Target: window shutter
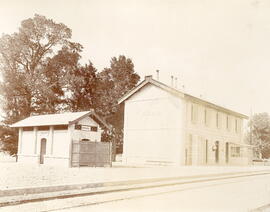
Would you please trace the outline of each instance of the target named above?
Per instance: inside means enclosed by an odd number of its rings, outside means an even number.
[[[218,113],[218,128],[221,129],[222,129],[223,125],[222,118],[222,116],[223,118],[222,113]]]
[[[196,123],[198,119],[198,105],[191,103],[191,121],[194,123]]]
[[[198,120],[198,105],[196,104],[194,104],[194,111],[193,109],[194,113],[194,122],[197,122]]]
[[[211,110],[210,109],[206,109],[206,114],[207,112],[206,116],[207,114],[206,119],[206,124],[209,128],[211,121]]]
[[[241,133],[241,131],[242,127],[241,129],[242,124],[242,120],[238,119],[238,132]]]
[[[231,122],[231,118],[232,117],[228,116],[228,130],[231,131],[232,123]]]

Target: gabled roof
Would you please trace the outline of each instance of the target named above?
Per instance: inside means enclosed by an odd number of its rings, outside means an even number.
[[[137,92],[145,86],[149,84],[151,84],[164,90],[178,97],[188,99],[194,102],[196,102],[218,110],[222,111],[226,113],[232,114],[239,117],[243,118],[248,119],[248,116],[245,115],[226,108],[215,104],[204,100],[202,99],[183,92],[158,81],[153,79],[151,75],[145,77],[145,80],[140,83],[134,88],[118,100],[118,104],[120,104],[131,97],[131,96]]]
[[[146,85],[150,83],[168,92],[180,97],[184,97],[184,93],[174,88],[170,87],[165,84],[160,82],[153,79],[152,76],[146,76],[144,81],[143,81],[140,83],[134,88],[118,100],[118,104],[119,104],[126,100]]]
[[[42,126],[63,125],[67,125],[75,123],[80,120],[88,116],[92,118],[100,124],[104,125],[106,128],[111,129],[111,126],[107,124],[104,120],[95,113],[93,109],[89,111],[77,112],[73,112],[57,114],[53,114],[41,115],[31,116],[13,124],[11,127],[27,127]]]

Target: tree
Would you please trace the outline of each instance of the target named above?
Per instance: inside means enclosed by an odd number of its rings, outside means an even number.
[[[80,111],[94,108],[98,114],[106,117],[108,122],[114,127],[112,134],[106,133],[103,137],[107,137],[114,141],[122,141],[123,117],[123,106],[117,104],[117,100],[136,85],[140,78],[134,71],[134,66],[131,59],[121,56],[112,58],[110,68],[106,68],[98,74],[91,62],[82,67],[79,63],[80,55],[82,48],[81,44],[70,41],[72,34],[70,29],[62,23],[56,23],[52,20],[40,15],[35,15],[34,17],[22,21],[18,32],[10,35],[3,35],[0,39],[0,69],[3,81],[0,84],[0,96],[2,100],[2,107],[5,114],[5,120],[0,126],[0,142],[4,145],[4,149],[12,153],[17,152],[13,149],[17,141],[16,132],[7,126],[32,114],[42,114],[53,113],[64,110],[73,111]]]
[[[72,33],[68,27],[61,23],[56,23],[52,20],[40,15],[35,15],[34,18],[30,18],[22,21],[18,32],[11,35],[4,34],[0,39],[0,68],[3,81],[0,84],[0,92],[2,100],[2,105],[5,116],[4,125],[2,123],[0,140],[7,151],[13,152],[13,146],[17,141],[17,135],[6,126],[31,115],[32,114],[51,113],[62,110],[69,109],[66,99],[66,95],[71,87],[72,71],[78,67],[78,63],[82,49],[80,44],[70,41]]]
[[[64,87],[66,86],[66,78],[71,70],[77,65],[82,47],[80,44],[71,42],[71,30],[63,24],[56,23],[52,20],[40,15],[36,15],[32,18],[22,21],[18,32],[11,35],[3,35],[0,40],[0,62],[3,81],[1,84],[1,94],[4,100],[3,108],[6,115],[5,123],[12,123],[20,119],[28,116],[32,113],[46,113],[57,111],[57,106],[62,104],[62,100],[65,93]]]
[[[107,121],[113,126],[113,132],[111,138],[113,142],[114,146],[120,146],[120,149],[123,141],[123,122],[124,110],[123,105],[118,105],[118,99],[124,95],[129,91],[136,86],[140,78],[138,74],[134,70],[134,65],[131,59],[127,58],[121,54],[118,58],[114,57],[111,60],[110,68],[106,68],[101,72],[97,75],[99,82],[97,88],[96,95],[99,97],[95,103],[95,108],[97,112],[103,116],[107,117]]]
[[[96,69],[90,61],[89,64],[86,64],[83,66],[73,70],[71,76],[73,77],[70,81],[70,96],[68,99],[70,110],[75,111],[86,111],[92,108],[94,108],[95,103],[99,97],[99,96],[96,95],[96,89],[98,82],[98,80],[96,74],[97,70]]]
[[[254,114],[251,118],[248,124],[250,130],[248,132],[246,136],[246,141],[251,144],[254,145],[254,150],[256,157],[261,158],[259,157],[265,158],[269,158],[270,156],[270,117],[268,113],[257,113],[259,114]]]
[[[119,110],[118,99],[132,89],[138,82],[140,78],[138,74],[134,70],[134,65],[131,59],[127,58],[121,54],[118,58],[114,57],[111,59],[111,63],[110,68],[105,68],[102,72],[98,73],[99,84],[97,93],[100,97],[96,105],[98,110],[102,115],[106,116],[114,114]]]
[[[0,126],[0,149],[5,152],[9,153],[11,155],[15,155],[17,152],[17,148],[18,136],[16,130],[4,125]]]

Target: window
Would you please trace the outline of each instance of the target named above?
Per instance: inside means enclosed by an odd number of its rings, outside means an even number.
[[[192,134],[189,134],[189,140],[191,143],[193,139]]]
[[[232,146],[231,149],[231,157],[240,157],[240,147],[238,146]]]
[[[83,138],[85,139],[81,139],[81,141],[85,142],[89,142],[90,140],[91,139],[87,139]]]
[[[76,124],[75,126],[75,130],[81,130],[81,125]]]
[[[191,121],[194,123],[196,123],[198,118],[198,105],[194,104],[191,104]]]
[[[219,115],[217,111],[216,116],[216,126],[218,129],[219,125]]]
[[[54,130],[67,130],[68,129],[68,125],[56,125],[55,127],[54,125]]]
[[[23,131],[33,131],[33,127],[23,127]]]
[[[235,131],[237,134],[238,130],[238,121],[239,120],[235,119]]]
[[[226,128],[228,131],[229,127],[229,118],[227,114],[226,121]]]
[[[91,126],[91,131],[97,132],[98,131],[98,127],[94,126]]]
[[[38,130],[43,131],[49,130],[49,126],[38,126]]]
[[[208,110],[204,109],[204,123],[206,126],[207,122],[207,111]]]
[[[192,103],[191,106],[191,121],[194,121],[194,107]]]

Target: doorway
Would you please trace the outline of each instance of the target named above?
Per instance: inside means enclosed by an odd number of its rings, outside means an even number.
[[[215,144],[215,148],[216,146],[215,151],[215,162],[218,163],[219,163],[219,141],[216,141]]]
[[[208,160],[208,140],[205,140],[205,163],[207,166]]]
[[[40,150],[40,164],[44,164],[44,156],[46,153],[46,141],[48,141],[44,138],[41,139]]]
[[[225,153],[226,159],[226,163],[229,163],[229,144],[230,143],[226,142]]]

